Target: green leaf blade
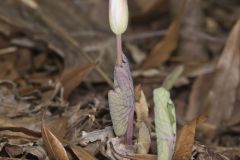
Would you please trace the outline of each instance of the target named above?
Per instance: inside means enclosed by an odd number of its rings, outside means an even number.
[[[161,160],[171,160],[174,152],[175,143],[176,139],[176,119],[174,106],[170,98],[170,94],[169,91],[162,87],[154,90],[154,102],[155,106],[154,110],[155,114],[155,120],[157,139],[158,155],[158,159]]]

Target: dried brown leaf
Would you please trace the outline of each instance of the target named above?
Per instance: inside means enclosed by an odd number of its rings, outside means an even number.
[[[156,45],[152,50],[149,57],[146,60],[143,65],[143,69],[147,69],[149,68],[158,66],[167,61],[173,51],[177,48],[179,35],[180,23],[182,19],[183,14],[185,7],[186,0],[184,0],[182,5],[178,13],[178,15],[174,21],[171,24],[166,35],[163,40],[156,44]]]
[[[98,142],[94,142],[87,145],[84,149],[89,153],[92,155],[96,155],[101,151],[102,143],[103,142],[96,141]]]
[[[198,144],[199,143],[195,143],[193,147],[194,158],[197,160],[230,160],[230,159],[223,154],[221,154],[218,152],[214,151],[211,149],[206,147],[206,146]],[[235,160],[232,158],[231,158],[231,160]]]
[[[25,144],[26,145],[19,144],[21,145],[14,145],[8,144],[8,143],[3,146],[3,150],[6,152],[9,157],[18,157],[22,159],[27,155],[28,159],[33,159],[33,157],[37,157],[37,159],[42,160],[49,160],[46,151],[40,146],[32,145],[32,142],[27,145]]]
[[[147,123],[148,121],[148,116],[149,112],[148,105],[146,99],[146,98],[142,89],[141,85],[137,85],[139,86],[136,86],[135,91],[135,108],[137,119],[137,126],[142,122],[143,122]]]
[[[230,34],[225,47],[217,65],[217,72],[218,72],[213,82],[213,87],[210,93],[209,94],[209,98],[211,93],[212,96],[209,99],[210,110],[209,111],[209,121],[213,123],[213,124],[220,125],[223,120],[229,120],[231,117],[233,112],[234,106],[234,104],[236,100],[236,95],[239,83],[240,75],[240,46],[239,48],[240,42],[240,18],[233,28]],[[217,113],[218,111],[218,114],[214,114]]]
[[[28,159],[31,157],[37,157],[37,159],[42,160],[49,160],[45,151],[41,146],[32,146],[32,141],[31,143],[23,145],[22,144],[18,145],[5,144],[2,151],[4,150],[6,152],[9,157],[18,157],[22,159],[27,155]]]
[[[47,153],[42,146],[37,146],[33,145],[35,146],[24,146],[23,148],[26,155],[28,154],[29,155],[33,155],[31,156],[36,157],[40,160],[47,160],[49,159],[47,155]]]
[[[47,127],[55,136],[56,137],[62,142],[63,138],[65,135],[67,131],[67,118],[65,117],[61,117],[57,119],[55,119],[47,124]]]
[[[4,61],[1,61],[0,66],[0,78],[3,79],[15,80],[20,77],[19,76],[19,75],[14,67],[14,64],[8,61],[2,62]]]
[[[204,75],[197,80],[192,91],[191,96],[189,110],[192,113],[187,113],[188,117],[190,116],[194,116],[193,113],[197,114],[197,110],[200,110],[200,108],[208,108],[209,118],[209,122],[217,126],[224,124],[224,122],[230,121],[234,112],[234,108],[238,107],[236,94],[238,93],[240,78],[240,50],[239,46],[240,42],[240,18],[233,28],[228,38],[227,43],[219,60],[216,66],[216,71],[212,74]],[[211,86],[207,88],[206,85],[210,85]]]
[[[148,127],[149,121],[148,115],[149,113],[148,105],[144,93],[140,84],[136,86],[135,91],[135,109],[137,117],[137,128],[139,129],[138,138],[138,145],[137,152],[143,154],[149,153],[148,152],[150,148],[151,142],[150,128]]]
[[[8,141],[12,141],[17,142],[21,141],[30,142],[38,140],[38,138],[25,134],[21,132],[13,132],[8,130],[4,130],[0,132],[0,137],[4,137],[8,138]],[[14,144],[16,143],[11,143]]]
[[[92,64],[87,64],[82,66],[79,66],[75,67],[64,70],[61,76],[60,80],[62,83],[64,87],[64,98],[68,98],[68,97],[70,94],[83,80],[90,72],[94,67],[96,65]]]
[[[43,112],[42,119],[42,126],[41,124],[42,133],[43,143],[44,143],[49,154],[51,158],[58,160],[68,160],[68,157],[66,152],[62,144],[61,143],[55,136],[46,126],[44,120],[44,114]]]
[[[6,126],[2,126],[4,127],[0,127],[0,131],[8,130],[14,132],[20,132],[30,136],[37,137],[41,137],[41,133],[36,131],[31,130],[23,127],[18,127]]]
[[[195,131],[198,124],[205,120],[205,117],[203,116],[201,116],[191,121],[184,125],[179,134],[178,135],[176,143],[175,154],[174,152],[173,160],[188,160],[191,158],[193,145],[194,145]]]
[[[147,123],[142,122],[140,125],[138,137],[138,144],[137,153],[143,154],[147,154],[149,151],[151,143],[151,137],[150,132],[146,124]]]
[[[34,125],[35,124],[40,121],[39,120],[40,117],[36,115],[34,116],[28,117],[24,117],[14,118],[14,119],[6,117],[0,116],[0,125],[3,126],[13,127],[18,126],[25,126],[25,127]]]
[[[148,127],[147,127],[149,123],[148,118],[149,111],[148,106],[145,95],[144,94],[141,86],[140,84],[136,86],[135,91],[135,109],[137,117],[137,128],[139,128],[138,139],[138,147],[137,152],[143,154],[149,153],[148,152],[150,147],[151,141],[150,131]]]
[[[22,147],[15,145],[5,144],[3,150],[4,148],[4,151],[9,155],[7,156],[14,157],[15,157],[19,155],[23,154],[24,151]]]
[[[89,153],[81,147],[74,145],[69,145],[69,146],[73,152],[78,158],[80,160],[94,160],[97,158],[94,157]]]
[[[192,87],[188,109],[186,113],[186,120],[190,120],[197,116],[200,112],[201,113],[205,112],[206,108],[204,107],[206,106],[204,100],[205,102],[206,95],[209,91],[209,88],[211,88],[213,80],[214,77],[213,77],[211,73],[210,74],[206,74],[197,78],[194,83]],[[207,82],[209,83],[206,83]]]

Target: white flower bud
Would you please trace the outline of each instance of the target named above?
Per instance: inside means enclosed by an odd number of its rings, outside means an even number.
[[[128,23],[128,7],[127,0],[109,0],[109,18],[111,30],[117,35],[124,33],[127,27]]]

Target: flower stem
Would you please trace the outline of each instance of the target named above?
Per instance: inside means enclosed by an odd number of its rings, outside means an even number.
[[[120,65],[122,64],[122,40],[121,33],[120,35],[116,35],[117,45],[117,64]]]

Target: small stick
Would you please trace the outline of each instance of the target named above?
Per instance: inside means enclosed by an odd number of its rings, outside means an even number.
[[[13,53],[17,51],[17,47],[10,47],[6,48],[0,49],[0,56],[6,55],[12,53]]]

